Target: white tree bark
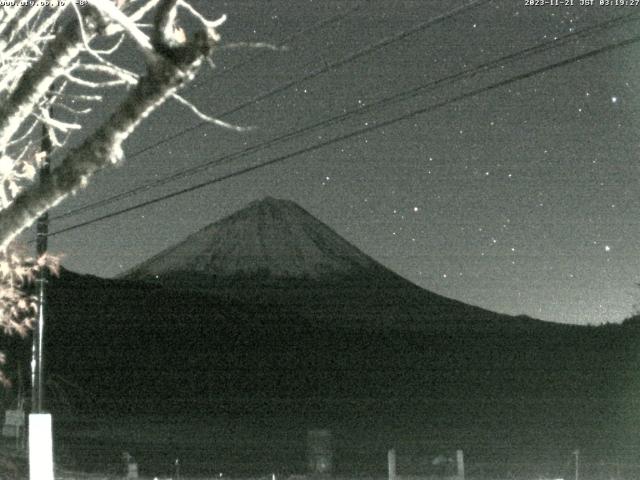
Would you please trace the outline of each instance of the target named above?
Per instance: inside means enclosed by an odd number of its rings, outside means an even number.
[[[140,78],[124,100],[107,120],[78,147],[69,152],[59,165],[53,169],[50,180],[43,184],[32,184],[15,197],[9,206],[0,211],[0,250],[4,250],[19,233],[30,226],[38,217],[67,196],[85,185],[89,177],[99,170],[122,159],[122,143],[148,115],[194,77],[217,37],[214,30],[215,22],[208,22],[185,43],[177,44],[170,38],[178,0],[161,0],[157,8],[151,40],[147,42],[139,30],[131,32],[132,24],[113,12],[114,5],[105,0],[90,0],[96,9],[92,14],[92,21],[81,25],[78,21],[72,22],[50,42],[42,56],[22,77],[6,102],[0,108],[0,146],[6,145],[42,99],[56,78],[67,75],[68,69],[86,41],[82,35],[94,35],[106,26],[97,13],[103,7],[110,21],[117,22],[117,27],[132,35],[141,47],[149,52],[147,72]],[[87,32],[87,24],[92,24],[92,30]]]
[[[5,147],[29,115],[34,111],[36,106],[46,95],[53,82],[64,73],[67,68],[80,52],[82,43],[81,27],[79,21],[71,21],[66,26],[51,42],[47,44],[38,61],[32,65],[26,70],[9,96],[0,107],[0,153],[4,153]],[[88,22],[90,26],[89,34],[93,35],[98,26],[99,15],[93,14],[94,22]]]
[[[33,323],[38,301],[23,288],[40,268],[56,269],[56,260],[46,256],[36,259],[17,253],[11,242],[49,209],[84,186],[95,172],[123,159],[122,144],[142,121],[169,98],[174,98],[186,105],[199,117],[220,125],[227,125],[204,114],[176,93],[193,78],[219,38],[215,29],[225,18],[208,21],[183,0],[92,0],[88,0],[89,5],[81,8],[71,1],[66,12],[59,6],[54,12],[46,7],[0,7],[0,328],[6,333],[26,334]],[[82,131],[77,116],[92,112],[86,105],[101,99],[101,91],[119,86],[129,89],[124,99],[93,133],[86,135],[76,148],[69,151],[57,164],[46,181],[34,183],[36,168],[43,158],[35,138],[41,124],[48,128],[53,145],[63,145],[68,136]],[[146,65],[146,72],[142,74],[131,72],[109,60],[109,55],[123,46],[123,36],[128,36],[138,47]],[[178,7],[197,21],[201,28],[189,39],[176,23]],[[148,37],[139,27],[142,19],[155,8],[152,31]],[[98,38],[114,39],[112,48],[95,49],[91,43]],[[62,117],[51,118],[48,107],[55,103]],[[61,30],[54,29],[60,18],[67,18]],[[66,90],[69,85],[75,86],[72,95]],[[7,380],[0,370],[0,382]]]

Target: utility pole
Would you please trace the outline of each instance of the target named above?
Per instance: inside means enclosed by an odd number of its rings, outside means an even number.
[[[579,457],[580,453],[579,449],[576,449],[573,453],[575,457],[575,480],[579,480]]]
[[[38,302],[38,317],[33,333],[32,356],[32,398],[31,413],[42,413],[44,404],[44,391],[43,343],[46,309],[46,286],[48,282],[48,268],[40,268],[36,279]],[[52,144],[47,125],[43,124],[42,131],[41,151],[45,155],[39,170],[39,180],[42,185],[50,180],[50,156],[52,149]],[[38,259],[48,251],[48,212],[44,212],[37,220],[37,230],[36,249]]]
[[[36,281],[38,301],[38,313],[37,322],[33,331],[31,371],[31,412],[29,416],[29,480],[54,480],[53,465],[53,451],[52,416],[43,412],[44,392],[43,342],[46,308],[46,287],[48,280],[47,267],[43,266],[39,269]],[[44,158],[39,173],[39,180],[41,184],[50,181],[50,156],[52,149],[52,144],[47,125],[43,124],[41,148]],[[47,253],[48,215],[46,211],[37,221],[37,258]]]

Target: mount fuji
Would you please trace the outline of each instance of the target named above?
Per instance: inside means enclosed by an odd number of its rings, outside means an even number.
[[[303,325],[369,328],[397,328],[409,330],[450,327],[471,322],[482,328],[491,328],[495,322],[502,323],[508,319],[515,327],[522,319],[498,314],[451,299],[420,288],[385,267],[358,249],[294,202],[267,197],[253,202],[243,209],[189,236],[183,241],[163,251],[124,274],[122,279],[158,284],[171,289],[201,292],[239,301],[269,317],[275,305],[278,309],[278,323],[291,322]]]
[[[340,276],[363,275],[382,270],[380,265],[341,237],[294,202],[268,197],[260,201],[254,201],[245,208],[191,235],[180,243],[163,251],[135,268],[125,277],[131,279],[160,278],[164,281],[176,274],[187,273],[218,277],[252,276],[278,278],[301,278],[317,280],[330,280]]]

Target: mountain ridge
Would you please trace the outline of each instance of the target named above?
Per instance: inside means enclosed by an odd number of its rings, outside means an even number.
[[[219,297],[251,304],[256,310],[277,307],[281,318],[295,318],[315,326],[329,326],[333,323],[360,328],[389,328],[415,330],[429,328],[425,321],[438,325],[468,323],[470,318],[481,318],[487,321],[486,327],[514,318],[461,302],[419,287],[371,258],[293,201],[266,197],[199,230],[177,244],[166,249],[123,274],[120,279],[160,284],[167,288],[214,294]]]
[[[336,275],[349,275],[369,269],[376,270],[384,267],[337,234],[329,227],[292,201],[268,197],[251,202],[248,206],[225,217],[188,236],[185,240],[162,251],[123,274],[121,278],[140,279],[167,276],[175,272],[190,272],[214,276],[265,275],[273,277],[326,279]]]
[[[528,454],[532,445],[541,448],[555,443],[597,449],[637,444],[640,422],[635,414],[635,381],[640,362],[638,322],[620,326],[594,327],[568,325],[500,314],[444,297],[416,286],[367,257],[355,262],[340,263],[351,248],[337,240],[334,244],[339,269],[330,276],[273,276],[273,272],[252,270],[217,276],[169,269],[170,275],[115,279],[79,275],[65,270],[48,284],[49,314],[45,335],[46,371],[80,388],[73,408],[93,412],[180,414],[195,410],[265,419],[278,411],[304,425],[314,422],[355,430],[376,424],[379,432],[391,424],[409,430],[418,427],[469,450],[487,442],[494,448],[520,441],[523,454]],[[29,366],[30,350],[24,342],[22,367]],[[273,201],[260,218],[274,220]],[[322,249],[309,247],[314,260],[323,260]],[[181,265],[184,257],[177,256],[170,266]],[[198,251],[186,250],[197,263]],[[285,217],[277,226],[287,232]],[[314,264],[293,262],[294,267]],[[258,232],[244,227],[236,231]],[[253,210],[245,219],[256,218]],[[282,401],[290,401],[284,412]]]

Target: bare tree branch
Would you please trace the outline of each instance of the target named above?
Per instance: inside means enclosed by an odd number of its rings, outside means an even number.
[[[23,289],[38,269],[56,267],[54,260],[47,257],[35,259],[15,250],[15,238],[46,211],[86,185],[94,173],[123,159],[122,144],[141,122],[169,98],[175,98],[199,118],[227,128],[243,130],[201,112],[195,105],[178,94],[178,90],[194,78],[204,61],[210,61],[209,54],[220,37],[216,29],[227,17],[209,21],[184,0],[88,0],[89,5],[82,8],[67,1],[77,15],[62,17],[62,8],[53,10],[40,6],[26,8],[0,6],[0,332],[24,334],[32,327],[37,302]],[[58,158],[50,176],[37,183],[33,182],[37,167],[41,166],[48,154],[39,151],[41,142],[38,126],[43,126],[48,133],[49,144],[62,147],[71,136],[83,131],[79,115],[88,115],[103,96],[95,93],[118,85],[126,89],[124,99],[93,133],[84,136],[77,146]],[[142,76],[117,64],[117,59],[105,57],[128,44],[122,41],[126,37],[135,42],[142,54],[146,71]],[[200,28],[189,38],[176,22],[178,13],[186,13],[196,20]],[[144,34],[140,21],[155,8],[151,32]],[[110,47],[104,44],[112,38],[116,40]],[[65,18],[65,24],[59,29],[60,18]],[[0,382],[6,380],[0,369]],[[55,116],[50,110],[55,105]]]
[[[241,132],[248,131],[252,129],[252,127],[244,127],[236,125],[226,122],[214,117],[208,115],[202,112],[191,102],[176,93],[172,93],[172,98],[188,108],[195,116],[206,122],[223,127],[229,129]]]
[[[86,0],[101,12],[105,14],[115,22],[121,26],[121,28],[129,34],[143,50],[146,53],[152,50],[151,44],[146,34],[139,30],[134,20],[127,16],[110,1],[106,0]]]
[[[57,77],[63,73],[80,51],[80,47],[82,43],[80,21],[70,21],[46,47],[44,52],[37,62],[28,69],[21,78],[16,88],[0,107],[0,152],[4,151],[4,147],[23,122],[30,114],[34,107],[46,93]],[[102,22],[100,15],[92,14],[87,24],[92,33],[96,33]]]
[[[123,142],[132,132],[138,124],[186,82],[192,79],[201,64],[204,57],[210,53],[212,39],[200,31],[187,43],[179,47],[171,47],[165,44],[160,49],[160,56],[149,65],[147,73],[143,76],[114,113],[99,129],[65,157],[60,166],[54,169],[48,182],[33,186],[16,197],[10,206],[0,212],[0,249],[6,248],[19,232],[28,227],[40,215],[85,184],[90,176],[98,170],[110,164],[119,162],[123,156],[121,148]],[[171,11],[175,5],[175,1],[168,0],[160,3],[163,9],[162,17],[156,25],[165,25],[166,19],[171,17]],[[159,48],[157,42],[154,47]]]

